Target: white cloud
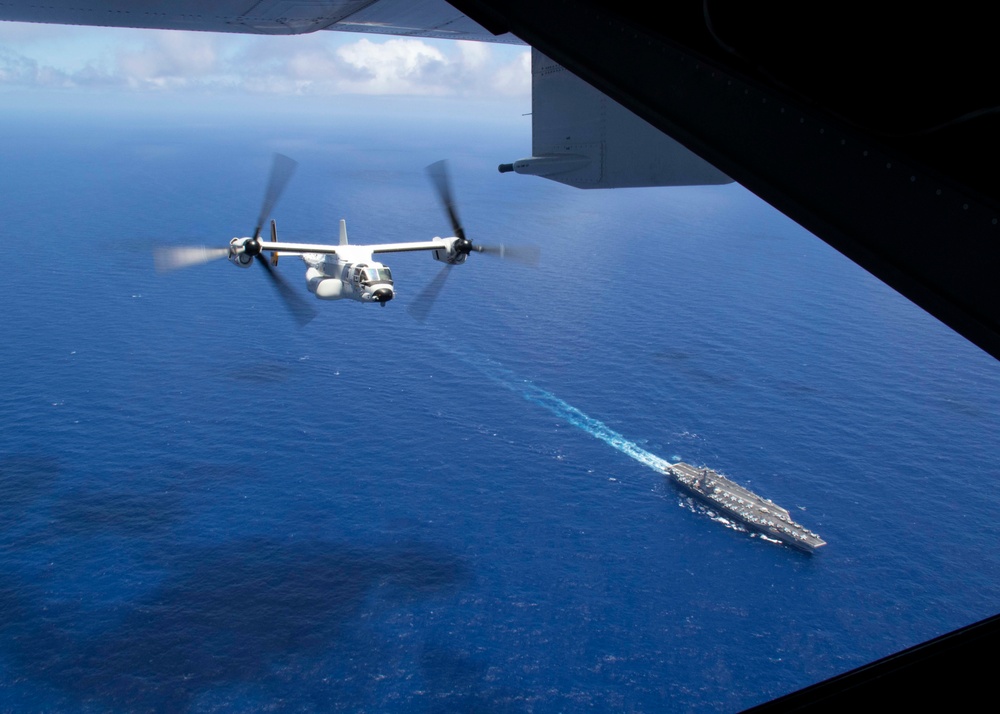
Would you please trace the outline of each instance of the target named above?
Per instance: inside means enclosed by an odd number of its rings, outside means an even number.
[[[217,81],[220,69],[218,45],[222,44],[219,36],[206,33],[195,33],[168,31],[148,31],[148,38],[140,48],[123,48],[116,52],[116,73],[129,87],[182,87],[205,81],[212,82]]]
[[[491,87],[496,94],[509,97],[523,97],[530,96],[531,88],[531,56],[529,50],[524,50],[510,62],[497,68],[493,73]]]
[[[344,78],[338,83],[345,92],[369,94],[425,94],[438,95],[450,93],[445,81],[450,63],[441,51],[420,40],[408,39],[392,39],[378,44],[365,38],[354,43],[340,47],[336,54],[353,72],[355,79]]]
[[[28,31],[19,34],[10,28],[18,23],[4,23],[0,25],[0,86],[61,88],[116,87],[134,92],[243,92],[256,94],[335,96],[343,94],[472,98],[528,98],[530,91],[530,67],[528,49],[480,43],[358,36],[346,33],[321,32],[300,36],[267,37],[231,34],[43,26],[25,26]]]

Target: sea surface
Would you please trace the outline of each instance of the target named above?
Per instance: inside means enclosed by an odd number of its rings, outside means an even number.
[[[1000,611],[999,491],[1000,365],[738,185],[587,192],[496,170],[496,165],[531,153],[527,118],[511,130],[453,120],[269,121],[264,117],[142,119],[97,112],[72,116],[9,114],[0,121],[3,268],[0,288],[0,711],[93,712],[415,712],[738,711]],[[162,275],[152,269],[156,245],[219,244],[252,232],[274,151],[301,163],[274,215],[281,239],[334,241],[342,217],[353,243],[394,242],[450,233],[423,167],[449,158],[460,215],[473,241],[541,246],[541,264],[534,269],[476,254],[453,271],[426,323],[415,321],[406,309],[441,268],[425,254],[388,255],[398,294],[388,306],[316,302],[318,316],[303,329],[287,314],[261,269],[241,270],[224,261]],[[676,491],[654,467],[662,459],[709,465],[782,505],[829,544],[810,557],[728,525]],[[301,261],[283,256],[277,269],[306,297]]]

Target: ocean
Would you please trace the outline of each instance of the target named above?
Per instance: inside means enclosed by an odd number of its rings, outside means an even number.
[[[0,290],[0,711],[91,712],[411,712],[738,711],[985,617],[1000,609],[997,468],[1000,445],[1000,365],[739,186],[586,191],[496,171],[496,165],[529,154],[528,127],[396,116],[375,120],[125,116],[96,110],[72,115],[11,113],[2,120],[4,267]],[[252,231],[275,150],[301,163],[274,214],[282,240],[335,242],[340,217],[354,243],[398,242],[450,233],[423,167],[449,158],[459,212],[473,241],[540,246],[542,262],[534,269],[477,254],[454,270],[426,322],[417,322],[405,309],[441,268],[424,253],[387,256],[398,294],[388,306],[316,302],[317,318],[301,329],[285,311],[261,269],[240,270],[223,261],[163,275],[153,271],[152,251],[159,245],[219,244]],[[829,544],[810,557],[728,525],[679,493],[654,467],[659,458],[708,465],[785,507]],[[283,256],[277,269],[306,297],[301,261]]]

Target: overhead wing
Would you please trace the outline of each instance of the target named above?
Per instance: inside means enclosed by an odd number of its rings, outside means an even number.
[[[443,0],[262,0],[256,3],[245,0],[148,0],[47,0],[43,2],[11,0],[0,2],[0,20],[81,25],[282,35],[304,34],[321,30],[331,30],[432,38],[514,43],[522,43],[510,34],[497,35],[470,19]]]
[[[599,188],[722,184],[733,182],[729,177],[653,126],[536,50],[532,48],[532,156],[500,166],[501,171],[539,176],[580,188]]]

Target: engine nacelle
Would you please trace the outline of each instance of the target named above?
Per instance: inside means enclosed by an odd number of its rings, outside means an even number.
[[[247,268],[253,263],[254,257],[251,253],[246,251],[246,244],[254,239],[246,237],[243,238],[233,238],[230,243],[228,260],[241,268]]]
[[[437,261],[454,265],[463,264],[468,256],[468,251],[463,251],[459,249],[460,239],[456,238],[444,244],[442,248],[433,251],[432,256]]]

